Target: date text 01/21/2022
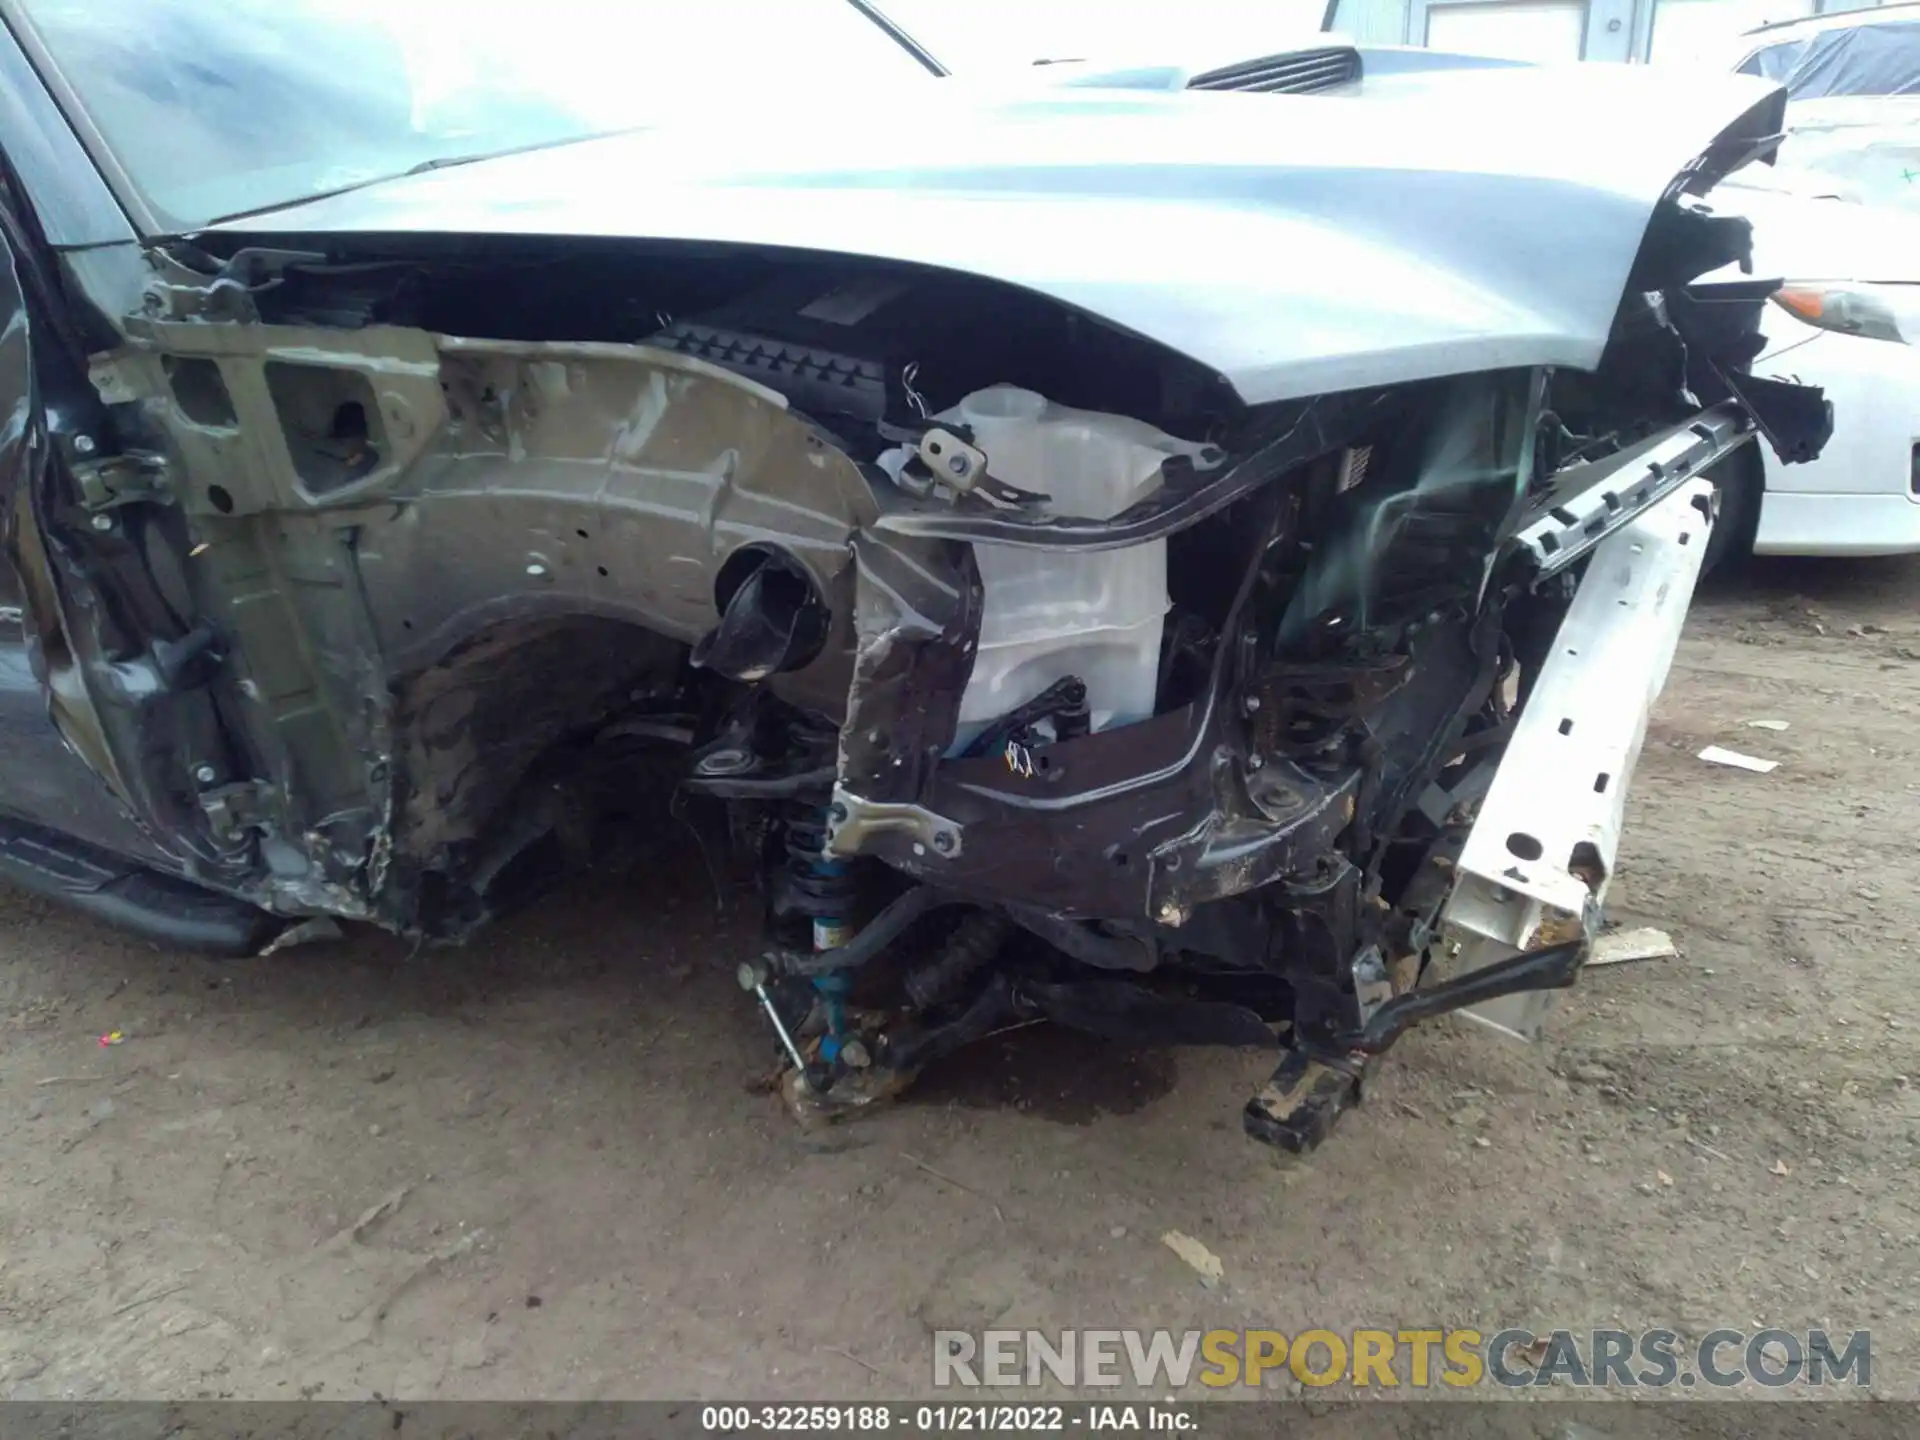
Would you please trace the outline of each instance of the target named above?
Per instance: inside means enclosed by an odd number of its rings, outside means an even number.
[[[896,1429],[908,1433],[1002,1433],[1063,1432],[1068,1430],[1185,1432],[1195,1427],[1196,1417],[1183,1410],[1161,1405],[1102,1404],[1071,1408],[1055,1404],[817,1405],[707,1406],[701,1409],[701,1430],[718,1434],[883,1432]]]

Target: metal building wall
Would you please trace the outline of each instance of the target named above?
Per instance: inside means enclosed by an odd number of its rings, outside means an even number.
[[[1407,44],[1411,37],[1408,29],[1411,0],[1339,0],[1333,28],[1361,42],[1375,44]]]
[[[1356,39],[1375,44],[1426,44],[1431,32],[1437,43],[1449,43],[1438,32],[1471,37],[1458,47],[1530,54],[1534,46],[1550,39],[1544,27],[1556,13],[1562,17],[1566,45],[1584,59],[1623,62],[1649,60],[1661,31],[1655,25],[1661,0],[1587,0],[1583,6],[1562,0],[1338,0],[1334,28]],[[1725,12],[1720,27],[1733,34],[1766,20],[1874,7],[1880,0],[1664,0],[1675,12],[1690,11],[1696,27],[1708,8]]]

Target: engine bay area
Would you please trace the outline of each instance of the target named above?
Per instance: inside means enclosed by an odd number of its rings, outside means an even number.
[[[49,496],[49,534],[80,592],[120,629],[69,662],[96,704],[103,747],[149,757],[131,782],[164,817],[180,875],[283,916],[365,919],[423,940],[454,940],[568,873],[615,862],[632,826],[684,825],[724,894],[757,894],[766,938],[738,973],[786,1062],[785,1095],[803,1117],[840,1116],[898,1091],[939,1058],[1004,1026],[1038,1019],[1122,1041],[1268,1048],[1280,1067],[1245,1116],[1257,1139],[1310,1147],[1408,1025],[1459,1009],[1525,1034],[1542,996],[1574,982],[1601,912],[1627,779],[1711,533],[1715,474],[1760,433],[1783,452],[1817,450],[1831,421],[1817,392],[1745,377],[1769,285],[1691,285],[1742,252],[1744,226],[1673,201],[1652,231],[1598,371],[1517,367],[1249,405],[1203,366],[1027,291],[910,267],[736,253],[579,252],[562,265],[530,242],[446,255],[421,242],[165,253],[120,349],[93,357],[86,378],[125,440],[109,456],[69,451],[74,493]],[[1587,777],[1564,792],[1514,774]]]

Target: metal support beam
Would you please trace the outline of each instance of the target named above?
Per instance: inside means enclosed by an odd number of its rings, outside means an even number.
[[[1457,864],[1453,891],[1442,910],[1443,974],[1464,974],[1519,954],[1591,934],[1613,873],[1627,790],[1654,702],[1663,687],[1694,590],[1712,521],[1712,485],[1697,477],[1597,546],[1510,741]],[[1460,1012],[1517,1038],[1534,1039],[1559,992],[1545,989],[1506,997]]]

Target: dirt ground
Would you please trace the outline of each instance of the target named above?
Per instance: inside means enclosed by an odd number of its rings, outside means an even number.
[[[1285,1160],[1243,1138],[1237,1115],[1269,1064],[1240,1053],[1124,1053],[1039,1029],[1007,1036],[952,1064],[899,1106],[822,1137],[801,1134],[751,1081],[770,1060],[769,1037],[731,978],[748,931],[715,918],[704,879],[682,859],[545,904],[468,949],[413,957],[378,935],[233,965],[169,956],[12,893],[0,899],[0,1388],[7,1397],[906,1397],[928,1390],[933,1327],[1478,1325],[1871,1328],[1878,1394],[1920,1396],[1920,1226],[1913,1175],[1920,1019],[1912,985],[1920,867],[1920,563],[1770,564],[1701,598],[1641,761],[1613,905],[1615,919],[1670,928],[1683,956],[1592,972],[1534,1049],[1443,1020],[1403,1043],[1369,1102],[1310,1160]],[[1224,1260],[1225,1282],[1210,1291],[1159,1239],[1170,1228],[1197,1236]],[[1781,761],[1770,776],[1713,767],[1693,757],[1712,741]]]

